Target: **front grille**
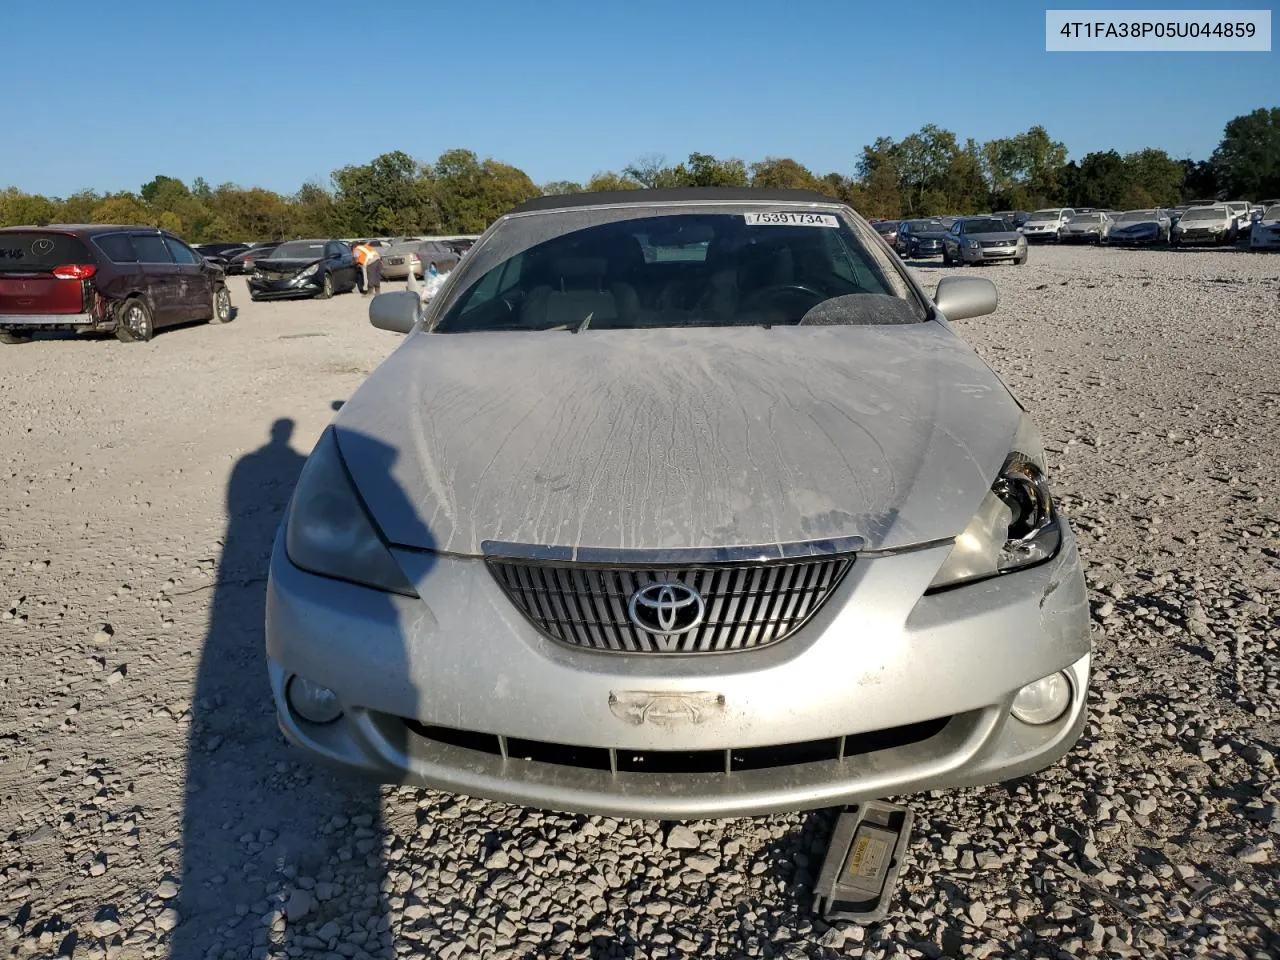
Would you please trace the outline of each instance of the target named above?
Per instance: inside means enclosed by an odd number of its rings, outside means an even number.
[[[488,567],[514,604],[535,627],[553,639],[575,647],[612,652],[668,654],[714,653],[758,648],[789,637],[820,609],[853,564],[852,553],[783,561],[670,566],[588,565],[490,557]],[[682,632],[663,634],[644,630],[632,620],[629,610],[630,599],[646,584],[683,584],[701,596],[704,614],[700,622]]]
[[[658,774],[727,774],[817,762],[839,761],[923,742],[940,734],[952,718],[943,717],[906,725],[821,740],[756,747],[682,751],[621,749],[567,745],[424,724],[407,718],[403,722],[412,733],[427,741],[512,760],[611,772],[615,774],[639,773]]]

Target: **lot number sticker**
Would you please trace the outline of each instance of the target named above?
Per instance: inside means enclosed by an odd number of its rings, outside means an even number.
[[[766,225],[807,226],[837,228],[839,224],[836,215],[802,212],[750,212],[744,214],[745,223],[749,225]]]

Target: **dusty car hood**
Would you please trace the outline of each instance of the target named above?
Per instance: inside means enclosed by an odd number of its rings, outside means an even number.
[[[966,527],[1007,454],[1021,413],[1003,385],[973,351],[939,323],[881,327],[707,328],[528,333],[414,334],[388,358],[347,403],[335,421],[337,442],[362,498],[391,543],[478,556],[486,540],[568,547],[639,549],[756,545],[858,535],[872,548],[892,548],[956,536]]]

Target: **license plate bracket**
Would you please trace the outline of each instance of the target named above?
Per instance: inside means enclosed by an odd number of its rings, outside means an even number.
[[[915,815],[909,807],[880,801],[867,801],[846,808],[840,814],[815,887],[815,909],[826,921],[845,920],[866,924],[877,922],[886,916],[896,889],[899,872],[903,864]]]

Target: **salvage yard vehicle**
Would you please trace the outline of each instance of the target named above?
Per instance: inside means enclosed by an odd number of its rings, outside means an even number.
[[[253,245],[248,249],[231,257],[225,268],[228,275],[243,275],[252,273],[254,264],[257,260],[266,259],[279,244],[277,240],[276,242],[265,242]]]
[[[1168,242],[1171,228],[1171,219],[1166,211],[1157,209],[1127,211],[1117,215],[1108,233],[1108,242],[1117,245],[1133,245]]]
[[[1061,242],[1089,242],[1100,244],[1107,241],[1113,222],[1112,217],[1106,213],[1098,211],[1090,211],[1073,215],[1062,228],[1059,238]]]
[[[897,249],[902,256],[913,258],[929,257],[940,255],[943,250],[943,241],[947,228],[940,219],[903,221],[899,228],[897,238]]]
[[[1041,441],[1029,416],[950,324],[997,309],[995,285],[979,277],[943,278],[932,298],[850,207],[817,193],[784,190],[688,189],[540,197],[493,223],[426,308],[412,291],[384,292],[369,304],[373,325],[409,335],[344,405],[307,459],[271,554],[265,632],[270,685],[284,734],[314,756],[376,777],[555,809],[652,818],[714,817],[799,809],[1019,777],[1057,761],[1082,733],[1090,672],[1089,610],[1075,540],[1051,493]]]
[[[1259,220],[1254,223],[1250,236],[1250,250],[1265,250],[1280,249],[1280,204],[1274,204],[1266,209]]]
[[[1030,240],[1059,240],[1062,230],[1076,212],[1073,208],[1053,208],[1035,211],[1021,226],[1021,232]]]
[[[218,242],[194,245],[193,249],[202,256],[225,269],[232,257],[248,250],[250,246],[244,243],[230,243]]]
[[[0,228],[0,343],[12,344],[28,341],[36,331],[113,332],[122,342],[149,341],[159,327],[200,320],[230,322],[234,314],[223,271],[175,236],[153,227],[108,225],[57,225]]]
[[[943,263],[947,265],[989,262],[1007,260],[1019,265],[1026,264],[1028,255],[1028,240],[1006,221],[988,216],[958,218],[943,237]]]
[[[897,249],[897,240],[900,221],[894,220],[879,220],[872,224],[875,231],[892,247]]]
[[[460,255],[443,241],[413,239],[396,243],[382,252],[382,277],[389,280],[406,279],[411,270],[417,278],[422,279],[433,264],[441,274],[450,271],[460,261]]]
[[[1185,211],[1171,231],[1171,243],[1175,245],[1200,244],[1233,244],[1237,241],[1238,225],[1234,211],[1224,204],[1217,204],[1210,206],[1192,207]]]
[[[357,267],[350,248],[342,240],[296,240],[280,244],[264,259],[255,260],[248,284],[251,300],[311,297],[327,299],[337,292],[349,292],[357,286]]]

